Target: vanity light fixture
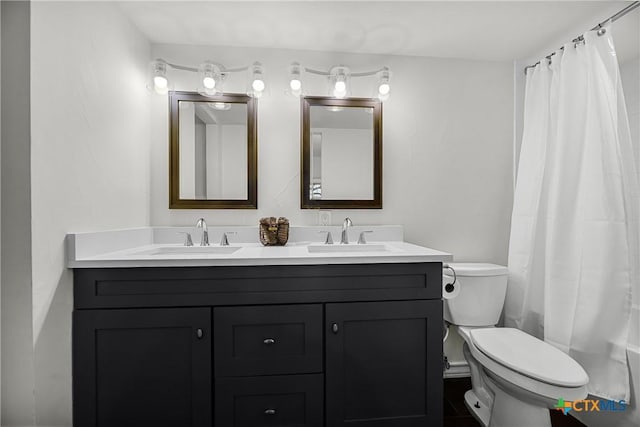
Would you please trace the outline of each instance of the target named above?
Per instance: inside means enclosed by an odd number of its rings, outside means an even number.
[[[350,93],[350,82],[351,78],[355,78],[371,76],[377,76],[376,95],[382,102],[389,98],[390,90],[390,85],[391,71],[387,66],[371,71],[367,71],[355,73],[351,71],[349,67],[342,65],[334,66],[328,71],[317,70],[301,66],[299,63],[295,62],[289,66],[289,79],[290,89],[289,93],[295,96],[301,96],[303,83],[301,76],[303,71],[309,74],[313,74],[327,77],[328,83],[328,92],[330,96],[337,98],[348,98]]]
[[[149,68],[149,78],[148,89],[152,90],[159,94],[166,94],[170,89],[170,83],[167,74],[167,70],[168,66],[167,62],[161,59],[156,59],[150,63]]]
[[[259,62],[255,62],[251,67],[251,90],[249,94],[257,98],[262,96],[265,89],[264,76],[264,70],[262,66]]]
[[[295,96],[299,97],[302,93],[302,76],[301,78],[302,68],[298,62],[293,62],[290,67],[289,72],[290,79],[289,83],[290,89],[290,93]]]
[[[329,73],[330,89],[330,94],[337,98],[346,98],[348,91],[348,82],[350,75],[350,71],[347,67],[343,66],[336,66],[331,69]]]
[[[222,87],[223,75],[220,70],[220,67],[210,61],[206,61],[200,65],[199,70],[201,84],[197,91],[201,94],[210,96],[218,94],[222,92]]]
[[[387,100],[390,94],[390,81],[391,73],[388,67],[384,67],[381,71],[378,72],[378,98],[382,101]]]
[[[264,67],[257,61],[250,66],[246,66],[234,68],[227,68],[220,64],[210,61],[205,61],[197,68],[170,63],[162,59],[156,59],[150,63],[149,72],[149,77],[147,85],[148,89],[162,95],[167,94],[169,90],[172,90],[172,85],[168,75],[169,70],[179,70],[194,73],[198,75],[198,91],[201,95],[208,96],[215,96],[223,93],[222,85],[229,74],[237,72],[245,72],[249,71],[251,85],[247,91],[248,95],[255,97],[261,97],[265,90],[264,73]]]

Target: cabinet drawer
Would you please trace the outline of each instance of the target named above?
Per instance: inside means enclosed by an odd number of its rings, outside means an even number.
[[[322,371],[323,357],[322,318],[322,306],[318,304],[307,305],[232,307],[219,307],[214,309],[214,339],[215,373],[216,377],[268,375],[283,374],[316,373]]]
[[[215,425],[229,427],[319,427],[323,426],[323,374],[309,375],[273,376],[237,378],[224,378],[216,380],[215,393]]]
[[[78,309],[103,308],[148,307],[220,306],[240,306],[274,304],[317,304],[330,302],[441,299],[442,264],[438,262],[425,263],[316,265],[176,267],[112,268],[83,268],[74,270],[74,307]]]

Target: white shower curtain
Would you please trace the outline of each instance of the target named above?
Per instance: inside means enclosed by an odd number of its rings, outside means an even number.
[[[541,338],[569,354],[585,368],[590,378],[589,393],[604,398],[629,400],[629,381],[626,357],[632,290],[638,292],[640,279],[639,224],[640,200],[628,122],[610,26],[600,37],[595,31],[584,34],[584,43],[566,45],[553,56],[551,64],[545,59],[527,74],[524,129],[514,200],[509,255],[509,283],[505,308],[505,325],[517,327]]]

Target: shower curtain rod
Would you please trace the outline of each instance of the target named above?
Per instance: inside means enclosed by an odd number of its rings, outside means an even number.
[[[614,22],[640,6],[640,1],[635,1],[626,7],[610,17],[603,21],[598,24],[589,31],[597,30],[602,28],[608,21]],[[524,67],[524,74],[526,75],[528,69],[536,67],[540,62],[539,60],[537,63]],[[583,35],[580,35],[572,40],[572,42],[576,43],[584,41]],[[546,56],[547,59],[550,59],[556,53],[554,52]],[[602,29],[602,33],[599,32],[598,35],[603,35],[606,30]],[[564,46],[560,48],[560,49],[564,49]]]

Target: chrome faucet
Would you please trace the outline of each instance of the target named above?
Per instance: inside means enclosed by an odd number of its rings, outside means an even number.
[[[353,225],[351,219],[348,217],[346,217],[343,222],[342,228],[341,239],[340,243],[343,244],[348,244],[349,242],[348,232],[348,228]]]
[[[202,236],[200,244],[200,246],[209,246],[208,230],[206,222],[204,218],[200,218],[197,222],[196,224],[196,228],[201,228],[203,229]]]

